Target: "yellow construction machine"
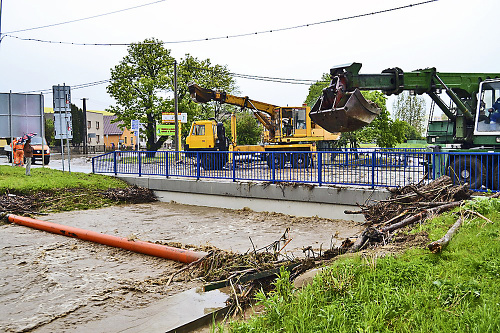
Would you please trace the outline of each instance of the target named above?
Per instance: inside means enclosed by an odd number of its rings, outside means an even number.
[[[213,120],[201,120],[193,122],[185,146],[185,151],[228,151],[251,152],[263,152],[269,166],[273,164],[271,151],[281,152],[285,151],[296,152],[315,151],[323,145],[328,148],[328,144],[338,140],[340,134],[329,132],[311,120],[309,116],[310,110],[309,106],[291,107],[282,107],[250,99],[246,97],[240,97],[221,92],[203,88],[194,83],[188,87],[193,100],[198,103],[206,103],[212,101],[238,106],[252,111],[254,116],[264,126],[264,132],[262,143],[258,145],[237,145],[236,118],[233,112],[231,118],[231,126],[232,142],[227,141],[223,125]],[[311,165],[312,161],[310,154],[274,154],[275,158],[274,164],[282,168],[288,161],[295,167],[307,167]],[[220,162],[217,168],[221,167],[224,162]]]

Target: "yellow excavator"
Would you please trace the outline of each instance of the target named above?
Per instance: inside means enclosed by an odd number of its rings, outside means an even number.
[[[273,164],[270,152],[275,151],[280,152],[284,151],[297,152],[317,151],[317,146],[325,145],[339,139],[340,134],[329,132],[311,120],[309,116],[310,110],[309,106],[291,107],[281,107],[267,103],[256,101],[246,97],[240,97],[228,94],[224,92],[203,88],[194,83],[188,86],[192,99],[198,103],[206,103],[212,101],[238,106],[252,111],[254,116],[264,126],[263,144],[255,145],[237,145],[236,118],[233,112],[231,118],[231,127],[232,141],[227,140],[223,125],[213,120],[199,120],[193,122],[185,146],[185,151],[221,151],[264,152],[269,166]],[[312,161],[310,154],[288,154],[274,154],[275,158],[274,165],[281,168],[287,163],[292,163],[292,167],[307,167],[311,165]],[[206,165],[213,165],[217,169],[221,168],[224,161],[215,164],[210,161]]]

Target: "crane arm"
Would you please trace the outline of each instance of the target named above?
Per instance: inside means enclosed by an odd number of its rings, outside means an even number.
[[[279,107],[274,105],[249,99],[248,97],[240,97],[228,94],[224,92],[216,91],[209,89],[203,88],[198,85],[193,83],[188,86],[188,89],[193,100],[198,103],[206,103],[211,101],[215,101],[250,109],[254,112],[254,115],[260,123],[262,123],[265,128],[274,134],[274,125],[276,117],[276,113],[275,110]]]

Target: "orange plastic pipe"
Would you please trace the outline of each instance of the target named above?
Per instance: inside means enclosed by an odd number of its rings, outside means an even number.
[[[10,222],[25,226],[42,230],[49,232],[66,236],[94,242],[110,246],[121,248],[135,252],[141,253],[168,259],[185,263],[191,263],[205,256],[206,252],[198,252],[187,250],[141,241],[124,238],[100,233],[79,228],[67,226],[26,217],[9,214],[8,219]]]

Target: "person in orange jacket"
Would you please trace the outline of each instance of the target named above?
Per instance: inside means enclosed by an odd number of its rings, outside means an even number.
[[[14,143],[14,164],[18,166],[23,166],[24,164],[24,152],[23,150],[24,146],[22,142],[22,140],[15,140]]]

